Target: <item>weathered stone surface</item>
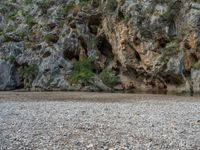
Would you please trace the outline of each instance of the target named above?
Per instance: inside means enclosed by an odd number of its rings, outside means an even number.
[[[39,67],[39,72],[36,78],[33,82],[32,87],[37,89],[38,88],[48,90],[58,89],[63,90],[67,90],[69,86],[69,84],[67,80],[66,82],[65,75],[66,75],[71,71],[72,67],[71,63],[67,62],[62,56],[61,58],[59,54],[57,55],[52,55],[47,58],[43,58],[42,62]]]
[[[192,70],[191,75],[192,80],[193,84],[193,88],[194,92],[198,92],[199,94],[200,90],[200,70]]]
[[[19,78],[16,72],[16,69],[14,65],[9,63],[9,62],[4,61],[0,60],[0,90],[11,90],[15,89],[18,85],[19,87]]]

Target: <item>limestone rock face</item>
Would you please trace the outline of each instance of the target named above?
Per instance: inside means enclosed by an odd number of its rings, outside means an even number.
[[[9,63],[4,61],[0,61],[0,90],[12,90],[16,88],[18,85],[19,87],[19,78],[16,72],[16,70],[15,66]]]
[[[192,70],[191,76],[193,84],[194,92],[199,92],[200,90],[200,71],[198,70]]]
[[[125,90],[168,92],[167,91],[183,92],[191,91],[200,92],[198,83],[200,64],[200,2],[192,0],[173,0],[169,1],[145,0],[111,0],[99,1],[93,0],[84,2],[77,0],[54,0],[44,1],[40,0],[30,1],[18,0],[14,2],[3,0],[0,3],[0,59],[10,62],[17,68],[17,74],[19,74],[21,86],[28,87],[33,90],[39,89],[42,90],[90,90],[94,91],[105,90],[110,90],[109,85],[104,85],[100,77],[101,72],[106,69],[110,69],[114,71],[115,75],[119,77],[118,87]],[[91,69],[94,77],[87,81],[79,79],[77,83],[72,83],[69,77],[76,69],[76,65],[79,60],[87,59],[91,59]],[[87,73],[79,72],[81,77],[89,74]],[[33,65],[38,67],[32,67]]]
[[[44,58],[41,63],[39,67],[39,72],[37,76],[34,80],[32,86],[37,89],[40,88],[47,90],[59,89],[62,90],[67,90],[69,86],[67,81],[65,79],[65,75],[70,71],[72,67],[71,63],[67,62],[62,56],[61,58],[59,54],[56,55],[54,54],[46,58]]]
[[[116,11],[117,15],[114,17],[111,15],[106,16],[103,21],[103,30],[112,46],[115,58],[121,65],[123,69],[121,71],[124,81],[126,87],[130,87],[134,84],[136,88],[143,90],[148,89],[163,89],[168,91],[172,90],[179,91],[181,89],[188,91],[187,84],[189,79],[191,81],[191,69],[195,63],[199,62],[199,47],[198,49],[199,41],[199,20],[200,12],[198,8],[200,5],[199,3],[194,3],[191,1],[184,1],[158,2],[151,0],[153,1],[124,1],[124,4],[118,7]],[[194,88],[197,93],[196,87],[194,87]]]

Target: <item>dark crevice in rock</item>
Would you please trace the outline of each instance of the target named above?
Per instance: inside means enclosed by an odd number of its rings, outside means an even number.
[[[160,49],[161,48],[165,48],[167,44],[168,42],[169,44],[169,40],[165,38],[162,38],[158,40],[159,44]]]
[[[20,89],[25,88],[24,81],[23,77],[20,77],[20,81],[19,88],[22,88]],[[18,72],[19,75],[20,73],[19,69],[22,68],[26,67],[27,65],[28,67],[28,63],[22,63],[24,64],[20,64],[17,68]]]
[[[43,73],[45,74],[51,71],[49,70],[51,69],[45,69]]]
[[[152,39],[153,37],[153,35],[150,29],[146,29],[141,27],[141,36],[144,38],[148,39]]]
[[[89,27],[90,33],[93,33],[91,34],[97,35],[98,31],[98,26],[94,25],[90,25]]]
[[[112,70],[114,70],[116,74],[120,74],[120,71],[121,73],[123,68],[121,64],[117,59],[116,61],[116,65],[112,67]]]
[[[184,44],[184,48],[189,49],[187,50],[191,49],[191,45],[190,45],[188,40],[185,40]]]
[[[77,39],[74,37],[70,38],[66,38],[64,43],[63,46],[63,51],[64,59],[66,59],[71,60],[77,57],[79,57],[78,54],[78,39]]]
[[[44,58],[46,58],[50,56],[51,54],[52,53],[48,51],[46,52],[41,56]]]
[[[57,25],[58,27],[57,23],[50,23],[47,25],[50,30],[53,30]]]
[[[141,58],[139,54],[133,46],[128,42],[126,42],[129,47],[134,51],[135,59],[138,61],[136,62],[141,62]]]
[[[171,21],[169,25],[169,37],[173,37],[177,36],[177,32],[176,25],[174,21]]]
[[[78,60],[79,58],[79,56],[74,54],[75,53],[69,50],[66,50],[62,53],[64,54],[64,58],[67,60],[71,60],[74,59]]]
[[[131,67],[127,66],[127,68],[124,72],[123,70],[124,75],[128,76],[134,79],[137,77],[138,73],[136,69]],[[141,74],[139,75],[143,76],[144,74],[143,75]]]
[[[134,44],[137,46],[142,42],[138,37],[136,37],[132,40],[134,40]]]
[[[198,42],[197,45],[197,51],[200,52],[200,18],[198,19],[197,28],[197,39],[198,37],[197,42]]]
[[[141,58],[138,52],[136,50],[135,53],[136,59],[140,62],[141,62]]]
[[[59,65],[57,66],[61,69],[63,69],[65,68],[61,65]]]
[[[165,80],[166,84],[176,85],[180,85],[184,83],[184,80],[182,76],[176,75],[173,73],[165,73],[167,74],[163,75],[163,79]]]
[[[191,74],[191,70],[184,70],[183,73],[185,77],[190,78]]]
[[[112,46],[107,39],[105,35],[102,35],[98,37],[98,42],[97,47],[101,53],[109,59],[112,59],[114,56],[112,52]]]
[[[100,26],[101,24],[102,19],[101,21],[101,15],[99,14],[94,15],[90,16],[88,22],[88,26],[95,25],[96,26]]]
[[[33,51],[37,51],[42,49],[42,45],[40,44],[36,44],[38,45],[34,45],[32,48]]]
[[[87,54],[87,44],[84,39],[84,38],[80,36],[79,39],[81,45],[84,49],[86,52]]]
[[[199,59],[198,58],[196,54],[197,53],[191,53],[191,56],[193,60],[193,62],[198,62]]]
[[[118,10],[118,15],[117,13],[118,17],[117,15],[119,21],[126,19],[125,18],[125,16],[122,11]]]

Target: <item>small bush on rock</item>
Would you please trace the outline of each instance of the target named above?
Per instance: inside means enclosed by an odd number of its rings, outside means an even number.
[[[28,5],[32,3],[32,0],[25,0],[25,4]]]
[[[19,74],[21,78],[26,79],[31,77],[35,77],[37,74],[39,70],[38,66],[34,64],[31,65],[22,67],[21,66],[18,70]]]
[[[92,72],[91,63],[92,62],[91,58],[87,58],[80,60],[76,62],[75,61],[74,68],[74,69],[71,75],[70,74],[70,78],[71,82],[76,83],[79,81],[87,82],[89,80],[94,76],[94,73]]]
[[[91,3],[91,0],[80,0],[80,4],[78,5],[85,6]]]
[[[178,43],[176,41],[168,43],[166,47],[162,49],[163,52],[167,54],[175,54],[179,52],[180,51],[180,47],[179,43]]]
[[[70,3],[64,5],[62,11],[60,13],[61,18],[62,17],[66,17],[69,13],[75,6],[75,3],[74,2],[70,2]]]
[[[45,34],[44,39],[45,41],[50,42],[56,43],[57,42],[59,38],[56,34],[50,33],[46,35]]]
[[[116,76],[114,71],[110,69],[104,69],[100,74],[100,78],[103,82],[103,83],[112,88],[113,87],[119,82],[119,80],[118,76]]]
[[[37,24],[35,20],[34,22],[34,17],[32,16],[27,16],[26,20],[26,24],[29,25],[30,29],[31,28],[36,24]]]
[[[115,10],[117,8],[118,4],[119,3],[115,0],[108,0],[106,3],[106,10],[111,11],[111,12]]]
[[[200,69],[200,61],[197,62],[191,67],[195,69]]]
[[[41,0],[43,1],[39,1],[37,4],[38,6],[41,10],[43,14],[46,14],[48,9],[53,5],[54,5],[54,1],[50,0]]]
[[[8,62],[13,63],[16,61],[16,57],[12,55],[11,56],[5,57],[4,60]]]

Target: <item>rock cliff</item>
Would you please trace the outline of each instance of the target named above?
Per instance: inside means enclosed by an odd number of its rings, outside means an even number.
[[[1,0],[0,5],[0,90],[4,90],[22,88],[33,90],[80,90],[85,91],[120,90],[169,92],[167,91],[182,92],[200,92],[200,0],[91,0]],[[10,80],[12,77],[12,81],[7,82],[6,80]]]

